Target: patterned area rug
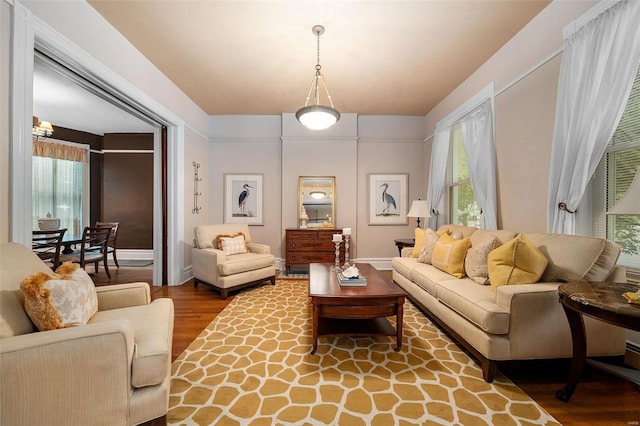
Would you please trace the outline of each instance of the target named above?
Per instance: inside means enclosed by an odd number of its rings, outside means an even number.
[[[275,286],[267,285],[248,290],[238,295],[213,321],[173,364],[168,423],[184,425],[385,425],[560,425],[553,418],[509,380],[499,374],[491,385],[483,381],[480,367],[408,301],[404,308],[404,336],[402,350],[395,353],[395,337],[363,338],[320,338],[317,353],[311,356],[311,310],[307,280],[278,280]]]

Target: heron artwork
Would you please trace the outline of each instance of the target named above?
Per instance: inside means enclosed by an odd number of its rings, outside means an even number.
[[[382,214],[384,215],[389,214],[389,210],[392,205],[395,211],[396,207],[396,203],[394,197],[387,192],[389,186],[388,183],[383,183],[380,187],[384,187],[382,194],[382,202],[387,206],[383,209]]]
[[[244,184],[243,186],[243,190],[240,194],[238,200],[238,206],[240,210],[240,215],[245,216],[246,216],[245,209],[245,205],[250,194],[250,188],[254,188],[248,184]]]

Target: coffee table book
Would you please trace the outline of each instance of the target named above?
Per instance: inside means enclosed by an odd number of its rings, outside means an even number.
[[[367,279],[361,275],[357,277],[350,278],[345,276],[340,272],[336,272],[337,278],[340,286],[367,286]]]

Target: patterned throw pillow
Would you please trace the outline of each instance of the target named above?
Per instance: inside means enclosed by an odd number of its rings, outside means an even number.
[[[488,259],[488,274],[491,286],[495,289],[499,286],[504,285],[535,283],[541,278],[548,264],[548,260],[544,254],[523,234],[518,234],[515,238],[507,242],[503,245],[490,252]]]
[[[25,298],[25,310],[38,329],[44,331],[86,324],[97,311],[98,307],[98,301],[94,283],[85,271],[76,264],[68,262],[60,266],[53,275],[41,273],[27,277],[21,282],[21,289]]]
[[[458,278],[462,278],[465,274],[464,266],[464,262],[467,251],[471,246],[471,242],[469,238],[464,238],[459,240],[455,240],[447,234],[443,234],[439,239],[434,248],[431,260],[433,266]]]
[[[248,252],[245,241],[245,237],[243,233],[239,233],[233,236],[221,235],[217,237],[219,249],[223,251],[227,255],[239,254]]]
[[[489,285],[490,283],[488,275],[488,257],[490,252],[501,245],[501,243],[496,236],[492,236],[485,239],[475,246],[473,246],[468,250],[465,261],[465,271],[467,276],[478,284],[485,285]]]
[[[431,264],[431,260],[434,248],[436,244],[440,237],[440,235],[436,232],[431,229],[426,229],[423,239],[423,242],[418,259],[418,262],[429,264]]]

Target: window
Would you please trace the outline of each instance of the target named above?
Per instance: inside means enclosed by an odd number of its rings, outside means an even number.
[[[38,229],[38,219],[49,217],[60,219],[60,228],[67,228],[69,234],[79,235],[83,230],[85,213],[88,208],[88,168],[85,161],[78,161],[34,155],[32,159],[32,192],[33,212],[32,223],[33,229]],[[48,141],[39,143],[54,144]]]
[[[611,208],[622,198],[629,188],[640,167],[640,67],[639,69],[628,102],[619,124],[595,172],[588,185],[582,203],[582,209],[578,210],[580,214],[581,233],[606,238],[613,241],[621,247],[621,253],[618,263],[627,267],[631,279],[640,281],[640,215],[606,215],[605,212]]]
[[[451,172],[449,182],[449,223],[469,226],[480,227],[479,223],[480,211],[473,192],[469,175],[469,169],[467,159],[467,155],[464,147],[463,134],[460,124],[452,127],[450,145],[451,153],[449,156],[451,162],[450,167]]]

